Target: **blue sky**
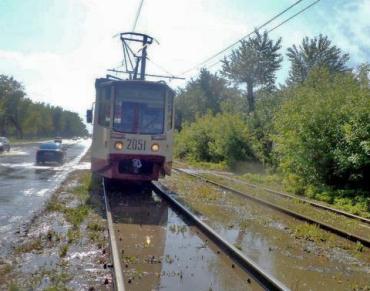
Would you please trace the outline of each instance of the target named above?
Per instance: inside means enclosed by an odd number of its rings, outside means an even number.
[[[12,75],[25,85],[28,95],[31,99],[62,106],[68,109],[77,111],[82,115],[85,109],[94,101],[94,79],[105,74],[105,69],[113,67],[121,61],[121,51],[118,39],[112,38],[114,34],[131,29],[139,0],[0,0],[0,74]],[[293,0],[145,0],[141,15],[137,26],[137,31],[152,34],[161,44],[153,45],[149,52],[152,59],[174,74],[179,74],[227,46],[294,2]],[[271,38],[283,37],[283,53],[294,43],[298,44],[304,36],[314,36],[320,33],[328,35],[331,40],[351,56],[350,66],[355,66],[370,59],[370,21],[370,0],[321,0],[319,3],[295,19],[271,33]],[[268,28],[272,27],[315,0],[304,0],[291,11],[271,24]],[[278,74],[279,83],[285,80],[290,65],[285,59],[282,70]],[[153,73],[164,73],[149,63],[149,70]],[[186,75],[187,79],[196,76],[197,70]],[[183,82],[171,82],[172,87],[181,86]]]

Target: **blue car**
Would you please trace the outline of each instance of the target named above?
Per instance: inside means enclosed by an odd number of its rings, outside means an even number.
[[[53,162],[61,164],[64,162],[65,155],[65,151],[60,143],[51,142],[47,143],[42,143],[36,153],[36,163],[38,164],[42,164],[50,162]]]

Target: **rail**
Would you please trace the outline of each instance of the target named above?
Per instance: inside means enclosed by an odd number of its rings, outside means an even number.
[[[154,191],[168,202],[170,206],[176,209],[190,220],[195,225],[218,246],[232,259],[239,264],[242,268],[253,276],[261,285],[261,286],[267,290],[289,290],[288,288],[272,276],[259,267],[255,262],[246,256],[235,247],[229,243],[214,231],[211,227],[206,224],[195,215],[178,201],[172,197],[170,193],[158,182],[152,182],[152,186]]]
[[[176,168],[175,170],[179,172],[204,181],[217,187],[230,192],[236,194],[240,196],[254,201],[258,203],[286,214],[295,218],[309,223],[318,225],[321,228],[325,230],[352,241],[355,242],[361,242],[364,246],[370,247],[370,240],[361,236],[347,232],[346,231],[328,224],[309,217],[288,209],[271,203],[265,200],[256,197],[245,192],[240,191],[221,184],[201,176]]]
[[[107,218],[108,229],[110,240],[111,252],[113,261],[114,279],[114,286],[115,290],[120,291],[125,291],[124,280],[123,275],[118,248],[117,246],[115,234],[113,227],[113,222],[112,217],[111,210],[107,196],[106,189],[105,180],[104,177],[102,183],[103,189],[103,193],[105,202]]]

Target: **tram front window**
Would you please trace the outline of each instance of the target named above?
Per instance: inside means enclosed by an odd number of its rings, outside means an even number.
[[[164,125],[164,92],[159,88],[147,88],[125,87],[119,87],[115,100],[114,117],[113,129],[120,132],[140,134],[159,134],[163,133]]]

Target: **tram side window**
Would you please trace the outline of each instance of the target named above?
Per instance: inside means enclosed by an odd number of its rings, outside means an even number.
[[[172,129],[173,125],[173,97],[174,97],[172,93],[170,93],[166,96],[168,96],[167,107],[167,115],[168,113],[167,120],[167,130],[168,130]]]
[[[110,87],[106,87],[101,89],[101,92],[99,100],[99,102],[98,123],[102,126],[107,127],[110,125],[110,121],[111,101]]]

